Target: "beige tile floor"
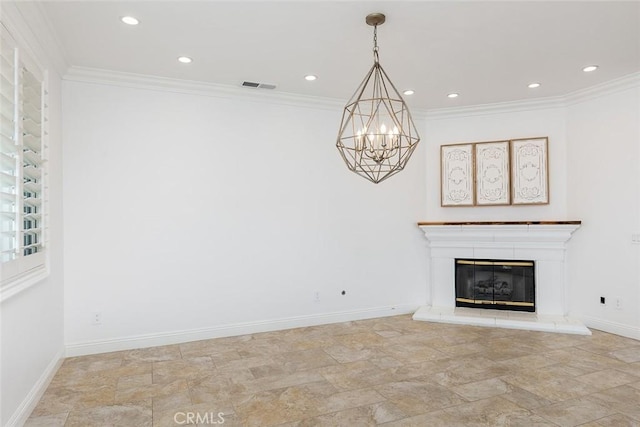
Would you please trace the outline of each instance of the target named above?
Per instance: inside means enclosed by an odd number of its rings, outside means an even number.
[[[422,426],[640,426],[640,342],[593,330],[593,336],[583,336],[443,324],[413,321],[409,316],[398,316],[186,343],[175,345],[71,358],[66,360],[32,414],[26,426],[123,426],[127,427],[187,425],[189,413],[199,425],[250,426]]]

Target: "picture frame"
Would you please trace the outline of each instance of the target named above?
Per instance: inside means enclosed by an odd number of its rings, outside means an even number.
[[[479,206],[492,206],[509,205],[511,200],[510,181],[510,144],[507,139],[506,141],[487,142],[474,144],[475,171],[475,204]]]
[[[475,204],[474,189],[474,155],[473,144],[463,144],[441,145],[441,206],[472,206]]]
[[[548,137],[539,137],[537,138],[515,139],[511,141],[511,159],[512,205],[538,205],[549,204],[549,180],[548,157]]]

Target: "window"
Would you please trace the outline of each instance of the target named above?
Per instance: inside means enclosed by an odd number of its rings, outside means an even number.
[[[0,51],[0,242],[0,271],[1,289],[5,290],[23,279],[31,277],[35,273],[46,273],[46,199],[45,195],[47,174],[45,166],[47,142],[47,94],[44,75],[28,56],[16,44],[5,28],[1,26]]]

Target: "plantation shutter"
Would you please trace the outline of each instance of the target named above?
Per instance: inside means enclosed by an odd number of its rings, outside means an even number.
[[[43,240],[43,216],[42,205],[44,189],[43,156],[43,121],[42,108],[43,92],[42,83],[25,67],[21,64],[20,71],[22,95],[21,99],[22,139],[22,180],[23,184],[22,205],[22,256],[34,255],[42,250]]]
[[[43,76],[38,68],[16,44],[3,26],[2,26],[0,56],[0,97],[1,103],[0,116],[0,158],[1,162],[0,177],[0,194],[1,198],[0,217],[1,246],[0,251],[0,278],[3,284],[39,267],[45,267],[45,258],[44,249],[46,240],[45,231],[46,218],[45,203],[46,176],[45,159],[47,131],[46,104],[47,93]]]
[[[3,29],[0,35],[0,166],[0,252],[0,262],[4,264],[16,258],[19,232],[17,217],[19,204],[17,183],[19,171],[19,160],[17,142],[17,119],[16,66],[16,50],[14,42]]]

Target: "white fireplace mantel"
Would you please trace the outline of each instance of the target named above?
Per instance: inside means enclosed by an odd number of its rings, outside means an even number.
[[[589,330],[580,322],[569,317],[569,290],[566,265],[567,245],[573,232],[580,227],[581,221],[554,221],[536,222],[517,222],[424,222],[418,223],[428,241],[429,253],[427,261],[429,271],[428,280],[428,305],[420,308],[414,315],[414,319],[420,320],[559,332],[590,334]],[[456,258],[519,260],[535,260],[536,290],[536,313],[530,313],[477,309],[455,308],[454,263]]]

